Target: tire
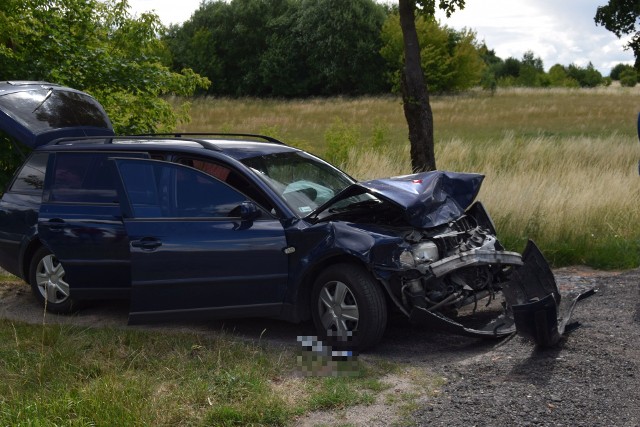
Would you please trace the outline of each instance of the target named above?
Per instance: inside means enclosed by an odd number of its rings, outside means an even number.
[[[311,308],[313,321],[319,336],[334,347],[361,351],[376,345],[383,336],[387,321],[387,307],[385,297],[380,286],[370,273],[361,267],[351,264],[336,264],[323,271],[316,280],[312,292]]]
[[[47,311],[54,313],[67,313],[71,312],[75,309],[76,305],[75,301],[70,297],[70,291],[68,283],[64,280],[65,276],[65,272],[63,267],[54,255],[46,247],[41,247],[35,253],[30,263],[29,280],[31,286],[32,292],[37,300],[45,307]]]

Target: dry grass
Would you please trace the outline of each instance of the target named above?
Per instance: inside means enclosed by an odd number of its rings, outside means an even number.
[[[515,138],[512,134],[493,142],[470,142],[454,139],[437,145],[436,156],[441,169],[482,173],[486,176],[479,198],[492,214],[502,239],[514,249],[522,249],[527,239],[532,238],[542,246],[547,256],[557,265],[584,263],[606,268],[637,267],[640,214],[640,184],[637,172],[638,147],[635,138],[613,135],[607,138],[573,137],[566,138],[552,137]],[[401,150],[390,150],[383,152],[352,150],[345,168],[356,177],[363,179],[408,173],[407,147]]]
[[[274,134],[291,144],[308,148],[320,155],[324,149],[324,133],[339,119],[349,124],[355,124],[367,134],[373,124],[377,122],[386,123],[399,143],[406,138],[406,123],[402,114],[402,106],[398,98],[392,97],[384,98],[357,98],[353,99],[343,98],[277,101],[273,100],[247,99],[236,100],[207,98],[195,100],[192,105],[191,123],[182,126],[179,131],[210,131],[264,133]]]
[[[480,198],[494,217],[503,241],[520,250],[528,237],[534,238],[555,265],[583,263],[606,268],[634,267],[639,264],[640,220],[640,183],[637,171],[637,160],[640,156],[636,133],[636,120],[640,105],[640,88],[609,87],[593,89],[500,89],[494,96],[478,91],[459,96],[432,97],[436,136],[436,158],[440,169],[475,172],[486,175]],[[199,99],[193,103],[193,121],[180,130],[189,131],[204,130],[269,133],[322,156],[326,154],[328,135],[334,140],[342,131],[350,142],[347,158],[334,160],[355,178],[365,179],[410,173],[410,166],[406,124],[400,100],[395,97],[349,99],[345,98],[282,101],[246,99]]]
[[[601,260],[601,266],[614,266],[615,257],[631,266],[637,265],[638,225],[640,218],[640,195],[637,171],[638,146],[634,138],[613,136],[606,138],[572,137],[568,138],[539,137],[521,140],[505,138],[484,151],[480,146],[471,149],[468,157],[476,161],[466,165],[454,155],[458,150],[446,145],[440,163],[459,170],[474,170],[484,173],[487,177],[480,196],[494,216],[501,232],[514,241],[523,242],[526,237],[534,238],[546,247],[549,256],[557,258],[559,265],[567,262],[594,263],[596,254]],[[615,251],[616,246],[623,251],[632,250],[632,254],[620,254]],[[464,151],[465,143],[452,143]]]
[[[469,141],[502,139],[505,135],[528,136],[591,136],[608,137],[613,133],[629,136],[635,135],[635,117],[640,108],[640,85],[635,88],[614,87],[590,89],[527,89],[521,88],[500,90],[494,95],[479,91],[457,96],[438,96],[431,99],[434,117],[436,141],[446,141],[456,138]],[[392,96],[384,97],[314,99],[304,100],[281,100],[200,98],[193,101],[191,122],[180,127],[180,131],[274,132],[288,142],[303,145],[321,154],[324,148],[324,134],[338,119],[360,130],[364,138],[369,137],[375,124],[383,124],[388,130],[388,139],[393,146],[401,146],[407,144],[407,128],[400,99]]]

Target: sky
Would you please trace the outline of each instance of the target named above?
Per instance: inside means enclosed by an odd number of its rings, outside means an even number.
[[[524,53],[530,50],[538,57],[542,59],[546,70],[558,63],[564,65],[575,64],[584,68],[590,62],[605,76],[609,74],[611,68],[619,63],[633,64],[634,56],[630,50],[624,50],[625,39],[621,40],[604,28],[595,25],[594,18],[597,7],[606,4],[608,0],[466,0],[466,8],[447,18],[442,14],[436,14],[443,24],[456,29],[469,28],[476,32],[478,41],[483,41],[503,59],[510,57],[521,59]],[[154,10],[165,25],[183,23],[199,6],[202,0],[129,0],[131,12],[138,15],[143,12]]]

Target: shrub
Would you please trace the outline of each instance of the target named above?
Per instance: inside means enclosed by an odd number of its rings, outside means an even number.
[[[621,73],[624,71],[629,70],[634,70],[633,66],[628,64],[619,63],[611,69],[610,76],[611,80],[620,80]]]
[[[638,75],[634,68],[630,68],[632,69],[626,69],[620,73],[620,82],[621,86],[628,87],[633,87],[637,84],[638,80]]]
[[[334,122],[325,133],[324,137],[326,144],[325,156],[326,160],[341,167],[347,162],[349,155],[349,150],[354,147],[358,146],[360,141],[360,134],[357,128],[348,125],[342,120],[338,118]]]

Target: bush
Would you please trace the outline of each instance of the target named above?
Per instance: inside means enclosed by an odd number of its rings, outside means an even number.
[[[344,121],[338,118],[334,122],[325,133],[324,137],[326,145],[325,156],[326,160],[342,168],[348,159],[349,150],[360,145],[360,133],[358,129],[345,123]]]
[[[634,70],[636,69],[630,68],[632,69],[626,69],[620,73],[620,82],[621,86],[628,87],[633,87],[637,84],[638,80],[638,73]]]
[[[569,77],[574,79],[579,83],[580,87],[587,87],[592,88],[597,86],[603,84],[603,77],[600,72],[596,70],[591,61],[586,68],[583,68],[574,64],[569,65],[567,69],[567,73]]]
[[[466,29],[460,31],[444,26],[434,20],[421,16],[416,19],[416,25],[421,51],[421,63],[426,83],[432,93],[452,93],[469,89],[481,82],[482,74],[486,66],[482,58],[475,33]],[[404,66],[403,37],[398,14],[390,14],[382,28],[383,48],[379,51],[387,62],[389,70],[389,82],[396,92],[400,87],[402,72]]]
[[[633,66],[632,66],[628,64],[619,63],[611,69],[610,76],[611,80],[620,80],[620,77],[623,71],[630,70],[634,70]]]

